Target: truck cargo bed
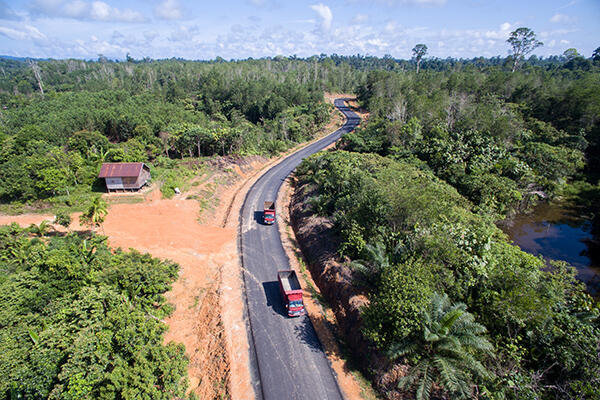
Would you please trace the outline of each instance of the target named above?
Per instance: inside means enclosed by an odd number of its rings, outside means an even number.
[[[285,292],[292,291],[301,290],[301,287],[295,271],[279,271],[278,274],[283,288]]]

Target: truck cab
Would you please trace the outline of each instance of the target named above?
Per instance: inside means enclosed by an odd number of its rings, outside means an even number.
[[[275,202],[273,201],[266,201],[264,202],[263,215],[263,223],[269,225],[270,225],[274,224],[275,220]]]

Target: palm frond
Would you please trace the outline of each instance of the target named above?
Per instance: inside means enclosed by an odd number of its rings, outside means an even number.
[[[404,356],[408,354],[413,354],[417,352],[419,346],[416,342],[402,341],[404,342],[396,343],[392,344],[388,352],[388,356],[392,359],[396,359],[400,357]]]
[[[493,345],[483,336],[486,332],[485,327],[475,322],[473,315],[469,313],[463,303],[452,304],[446,294],[434,293],[427,308],[423,314],[423,329],[417,338],[413,337],[411,342],[404,342],[394,345],[390,351],[393,359],[403,356],[416,356],[420,358],[418,364],[410,368],[406,376],[399,381],[399,388],[408,388],[418,381],[415,395],[417,399],[426,399],[430,397],[432,385],[436,382],[452,394],[452,398],[464,398],[469,397],[472,391],[472,382],[473,376],[483,377],[488,376],[488,372],[480,361],[474,358],[482,353],[493,355]]]
[[[416,400],[424,400],[429,399],[431,390],[432,379],[430,373],[431,366],[427,365],[422,372],[423,378],[416,392]]]

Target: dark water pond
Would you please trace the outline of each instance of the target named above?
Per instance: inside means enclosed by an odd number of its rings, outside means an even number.
[[[533,213],[516,217],[506,224],[501,225],[501,229],[523,250],[535,255],[541,255],[547,259],[565,260],[578,270],[578,278],[587,284],[590,294],[596,297],[600,295],[600,233],[594,227],[589,216],[581,216],[586,213],[580,209],[566,205],[554,204],[541,204],[534,209]]]

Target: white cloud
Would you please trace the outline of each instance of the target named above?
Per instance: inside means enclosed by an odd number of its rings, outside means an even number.
[[[11,39],[16,40],[39,39],[44,39],[47,37],[36,28],[30,25],[26,25],[21,29],[15,29],[7,27],[0,27],[0,35],[3,35]]]
[[[566,40],[562,39],[564,40],[560,40],[560,43],[566,45],[570,44],[570,41]]]
[[[45,35],[39,31],[36,27],[29,25],[25,25],[25,29],[31,39],[45,39],[47,35]]]
[[[422,5],[444,5],[446,4],[446,0],[415,0],[411,2],[417,4]]]
[[[397,30],[398,27],[396,22],[392,21],[391,21],[387,23],[384,28],[384,31],[388,33],[391,33]]]
[[[0,26],[0,35],[2,35],[14,40],[23,40],[27,38],[27,36],[25,32],[16,30],[14,29]]]
[[[407,21],[383,6],[384,0],[359,0],[388,12],[382,15],[367,7],[345,16],[347,24],[333,23],[333,14],[330,3],[321,0],[305,3],[303,13],[284,19],[273,20],[265,13],[261,13],[261,19],[246,17],[236,20],[237,24],[222,24],[215,21],[206,23],[188,17],[184,0],[145,0],[153,23],[130,28],[120,24],[92,23],[83,24],[79,21],[107,21],[128,18],[124,8],[134,3],[112,0],[28,0],[40,6],[37,15],[65,18],[58,21],[51,18],[38,18],[29,10],[34,25],[39,28],[38,32],[25,29],[23,21],[0,20],[0,42],[7,42],[5,54],[50,57],[70,57],[95,58],[99,52],[110,58],[123,58],[128,53],[137,58],[146,57],[157,58],[180,57],[192,59],[209,59],[219,56],[228,59],[282,55],[296,55],[303,57],[324,53],[377,55],[391,54],[395,58],[410,58],[412,49],[417,42],[427,44],[431,57],[490,57],[507,54],[510,46],[505,42],[511,31],[520,25],[512,20],[496,25],[467,29],[453,29],[426,22],[419,26],[419,21]],[[535,51],[537,55],[550,55],[563,47],[581,46],[563,29],[570,26],[546,24],[557,29],[539,32],[538,37],[545,43],[554,42]],[[249,5],[252,1],[257,7],[272,4],[275,0],[244,0]],[[180,18],[184,21],[180,23],[164,22],[157,19]],[[571,40],[571,44],[567,46],[560,43],[561,38]],[[387,3],[399,5],[409,3],[395,0]],[[0,0],[0,5],[4,2],[14,8],[11,0]],[[47,39],[40,31],[52,36]],[[63,32],[69,32],[67,36],[61,36]],[[27,9],[23,15],[27,19]]]
[[[577,31],[574,29],[566,29],[562,28],[564,29],[558,29],[551,31],[543,31],[538,35],[542,38],[548,38],[554,36],[561,36],[572,33]]]
[[[357,14],[352,20],[353,23],[358,24],[362,23],[367,22],[369,18],[368,15],[364,14]]]
[[[412,4],[424,6],[441,6],[446,4],[446,0],[404,0],[400,2],[406,4]]]
[[[110,17],[111,13],[111,7],[107,4],[103,2],[99,1],[94,1],[92,5],[90,12],[92,19],[99,20],[106,20]]]
[[[264,9],[268,9],[272,10],[279,9],[282,7],[281,3],[277,0],[246,0],[247,3],[255,7]]]
[[[486,31],[484,35],[485,35],[486,38],[491,39],[506,39],[509,37],[512,25],[510,23],[506,22],[502,24],[501,24],[499,28],[499,30],[493,31]]]
[[[329,7],[321,3],[309,6],[320,16],[321,20],[321,29],[325,31],[329,31],[331,27],[333,16],[331,11]]]
[[[143,34],[144,38],[149,42],[153,40],[159,36],[157,32],[153,31],[145,31]]]
[[[69,3],[64,4],[63,8],[66,15],[72,18],[79,18],[83,17],[87,13],[89,8],[89,4],[88,4],[83,1],[76,0]]]
[[[575,21],[575,19],[574,18],[564,14],[556,13],[551,19],[550,17],[550,22],[555,23],[570,23]]]
[[[146,20],[141,13],[130,9],[120,9],[113,7],[102,1],[66,0],[34,0],[30,8],[32,14],[45,16],[69,18],[80,20],[84,20],[126,22],[143,22]]]
[[[168,20],[177,20],[183,18],[183,13],[180,4],[178,0],[165,0],[154,9],[154,13],[158,18]]]
[[[563,9],[568,8],[574,5],[579,1],[577,0],[573,0],[571,1],[565,5],[561,7],[557,8],[559,9]]]

